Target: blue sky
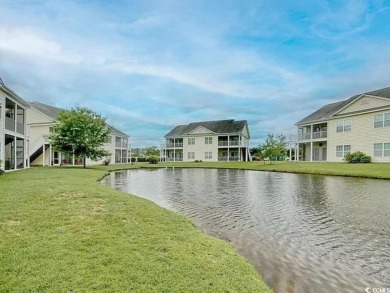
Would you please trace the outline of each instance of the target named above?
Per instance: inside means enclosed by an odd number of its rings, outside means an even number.
[[[262,142],[268,133],[295,134],[294,123],[325,104],[350,97],[355,94],[390,86],[390,1],[249,1],[202,1],[144,1],[58,1],[0,0],[0,75],[6,84],[29,101],[38,101],[59,107],[86,106],[108,117],[109,123],[131,135],[134,146],[158,145],[165,134],[176,125],[196,121],[225,119],[248,120],[252,139],[251,146]]]

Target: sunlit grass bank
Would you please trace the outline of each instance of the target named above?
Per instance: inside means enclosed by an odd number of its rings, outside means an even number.
[[[149,201],[111,189],[100,184],[96,180],[103,177],[107,170],[126,167],[121,164],[97,169],[59,168],[52,167],[34,168],[24,171],[8,173],[0,177],[0,292],[272,292],[263,283],[253,267],[234,250],[229,244],[206,235],[197,230],[187,218],[164,209]]]
[[[261,162],[206,162],[194,163],[172,162],[167,163],[161,162],[158,164],[138,163],[125,165],[97,166],[96,168],[103,170],[115,170],[146,167],[150,168],[157,167],[181,167],[222,168],[244,169],[251,170],[294,173],[313,174],[323,175],[346,176],[373,178],[390,179],[390,163],[351,164],[345,163],[335,163],[323,162],[319,163],[315,162],[276,162],[272,164]]]

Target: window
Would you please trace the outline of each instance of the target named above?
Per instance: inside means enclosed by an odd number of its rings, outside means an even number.
[[[336,157],[343,157],[351,152],[351,145],[337,145],[336,148]]]
[[[390,127],[390,113],[383,113],[385,114],[380,114],[374,115],[374,128],[377,128]]]
[[[205,137],[205,144],[212,144],[212,137]]]
[[[188,138],[188,145],[195,145],[195,138]]]
[[[195,159],[195,152],[188,152],[188,159]]]
[[[205,159],[212,159],[212,152],[205,152]]]
[[[374,146],[374,155],[375,157],[379,157],[390,156],[390,143],[375,143]]]
[[[339,121],[337,122],[336,131],[339,132],[344,132],[351,131],[351,127],[352,121],[350,120],[341,120],[343,121]]]

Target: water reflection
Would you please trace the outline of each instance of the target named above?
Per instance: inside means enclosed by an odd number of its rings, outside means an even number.
[[[193,219],[199,229],[230,242],[253,263],[268,284],[278,292],[364,292],[365,287],[390,287],[390,233],[389,222],[390,204],[390,181],[335,177],[314,176],[237,170],[195,169],[176,169],[153,170],[132,170],[113,173],[104,179],[104,183],[115,188],[150,199],[162,206],[185,214]]]

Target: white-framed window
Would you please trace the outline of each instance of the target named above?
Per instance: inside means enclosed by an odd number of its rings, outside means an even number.
[[[195,159],[195,152],[188,152],[188,159]]]
[[[390,143],[375,143],[374,146],[374,157],[385,157],[390,156]]]
[[[205,159],[212,159],[212,152],[205,152]]]
[[[212,144],[212,137],[205,137],[205,144]]]
[[[390,127],[390,113],[384,113],[380,114],[374,115],[374,128],[377,128]]]
[[[346,132],[351,131],[351,129],[352,121],[350,120],[340,120],[342,121],[337,121],[336,132]]]
[[[188,138],[188,145],[195,145],[195,138]]]
[[[336,148],[336,157],[343,157],[351,152],[351,145],[337,145]]]

